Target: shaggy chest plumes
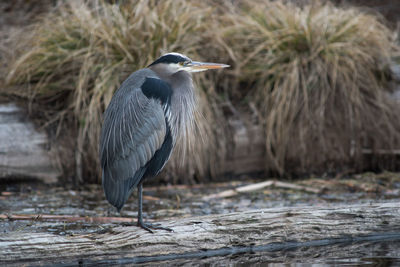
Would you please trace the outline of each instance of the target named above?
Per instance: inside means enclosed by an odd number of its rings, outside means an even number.
[[[170,83],[172,88],[171,102],[170,107],[170,114],[169,121],[173,138],[175,144],[177,140],[181,139],[182,143],[186,143],[188,135],[190,135],[193,128],[194,122],[194,113],[196,105],[196,97],[194,87],[192,80],[191,74],[184,71],[180,71],[172,75]]]

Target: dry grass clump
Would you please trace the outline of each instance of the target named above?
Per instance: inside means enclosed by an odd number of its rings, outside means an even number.
[[[196,145],[188,163],[178,177],[189,183],[196,172],[202,176],[207,171],[216,172],[226,156],[229,134],[221,121],[227,119],[221,108],[221,99],[245,113],[253,110],[265,132],[266,170],[284,173],[308,173],[362,167],[362,148],[366,145],[373,148],[390,149],[400,145],[400,122],[397,117],[400,111],[387,97],[386,70],[393,51],[399,49],[394,44],[390,30],[376,17],[351,8],[343,9],[316,1],[304,1],[301,7],[282,1],[243,0],[230,2],[226,1],[142,0],[123,1],[123,5],[108,4],[100,1],[70,1],[59,6],[33,27],[28,35],[25,30],[17,50],[20,56],[12,64],[8,80],[9,84],[29,84],[28,89],[19,93],[41,105],[49,116],[47,124],[57,125],[58,131],[72,125],[78,130],[75,155],[78,177],[82,166],[94,177],[98,169],[97,149],[102,114],[116,89],[131,72],[147,65],[161,54],[168,51],[177,51],[195,58],[232,64],[233,70],[224,70],[223,75],[213,72],[195,76],[196,82],[200,87],[200,111],[206,120],[200,120],[197,131],[207,133],[207,138],[199,142],[201,134],[194,136]],[[166,173],[178,174],[180,158],[176,153]]]
[[[114,92],[125,78],[132,72],[149,64],[163,53],[173,51],[185,53],[195,58],[201,36],[198,32],[204,32],[206,26],[203,22],[210,11],[208,7],[191,2],[171,0],[162,1],[150,0],[126,1],[121,6],[109,4],[102,1],[71,1],[61,5],[47,15],[31,29],[30,35],[24,37],[19,48],[21,56],[15,61],[8,76],[8,84],[30,84],[30,89],[22,91],[22,95],[29,98],[51,112],[47,124],[54,122],[58,125],[58,131],[67,127],[61,123],[67,119],[72,120],[78,129],[76,156],[77,175],[79,176],[82,165],[94,175],[99,169],[97,154],[102,115]],[[204,159],[201,152],[202,143],[190,165],[197,171],[207,169],[209,155]],[[208,126],[199,122],[199,128],[207,132]],[[200,92],[200,102],[204,101],[204,94]]]
[[[288,172],[337,171],[341,169],[363,167],[356,165],[362,163],[362,148],[366,144],[375,148],[391,149],[400,144],[400,122],[397,117],[400,110],[387,96],[386,72],[393,50],[399,49],[393,43],[393,35],[383,23],[375,16],[363,13],[353,8],[343,9],[316,1],[302,7],[278,1],[246,1],[242,8],[226,16],[226,24],[231,24],[224,38],[224,43],[228,44],[234,56],[238,78],[242,86],[236,88],[234,94],[255,104],[260,114],[265,133],[267,160],[267,169],[277,171],[282,174]]]

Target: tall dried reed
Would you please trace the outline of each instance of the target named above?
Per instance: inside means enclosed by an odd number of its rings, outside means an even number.
[[[52,116],[46,120],[58,122],[58,129],[63,129],[67,126],[60,123],[70,116],[78,128],[78,135],[76,141],[76,174],[82,178],[81,169],[90,170],[89,175],[98,174],[98,146],[102,115],[114,92],[125,78],[132,72],[146,66],[163,53],[171,51],[178,51],[189,55],[197,59],[197,51],[202,36],[197,33],[205,31],[207,26],[204,22],[211,9],[206,6],[184,1],[171,1],[141,0],[143,1],[128,1],[121,6],[109,4],[102,1],[74,1],[61,5],[32,27],[28,36],[20,35],[20,57],[12,64],[8,79],[9,84],[28,83],[33,87],[21,93],[36,103],[41,103],[43,109],[52,109]],[[201,173],[208,169],[209,155],[201,152],[206,143],[190,142],[199,146],[190,163],[191,169]],[[200,116],[197,131],[210,132],[208,124],[203,123]],[[200,106],[204,106],[205,96],[203,92],[198,91]],[[175,156],[175,163],[170,166],[177,166],[180,160]],[[206,117],[212,114],[208,112],[204,112]]]
[[[353,8],[341,9],[330,4],[314,1],[301,7],[280,1],[262,2],[247,1],[242,7],[225,16],[226,24],[231,24],[227,30],[223,42],[230,45],[239,81],[248,87],[236,87],[235,94],[246,98],[257,106],[264,127],[267,158],[266,168],[283,174],[288,171],[308,173],[323,169],[328,172],[348,168],[357,168],[357,163],[362,163],[362,148],[366,145],[376,148],[389,149],[400,145],[400,121],[396,118],[400,110],[386,94],[389,88],[386,78],[392,53],[400,48],[393,41],[394,35],[377,16],[367,14]]]

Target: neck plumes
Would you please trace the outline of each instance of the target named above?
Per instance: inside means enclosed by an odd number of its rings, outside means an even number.
[[[166,65],[165,67],[162,63],[154,66],[150,67],[159,77],[170,85],[172,89],[172,93],[170,110],[170,115],[168,119],[169,126],[170,126],[174,144],[175,145],[176,141],[180,139],[183,149],[185,149],[187,144],[190,140],[191,133],[194,127],[194,115],[196,104],[196,99],[191,74],[185,71],[180,71],[173,73],[169,72]]]
[[[171,130],[174,138],[178,139],[180,138],[185,148],[187,143],[190,139],[194,124],[194,115],[196,104],[196,98],[193,84],[191,74],[185,71],[181,71],[174,74],[172,79],[171,85],[173,92],[171,100]]]

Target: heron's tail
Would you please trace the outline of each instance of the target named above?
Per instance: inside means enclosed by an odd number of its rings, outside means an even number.
[[[132,191],[137,185],[141,179],[145,171],[145,168],[140,168],[133,177],[126,179],[118,179],[113,178],[110,172],[103,170],[102,179],[103,188],[105,193],[106,198],[110,204],[116,207],[119,212],[129,197]]]

